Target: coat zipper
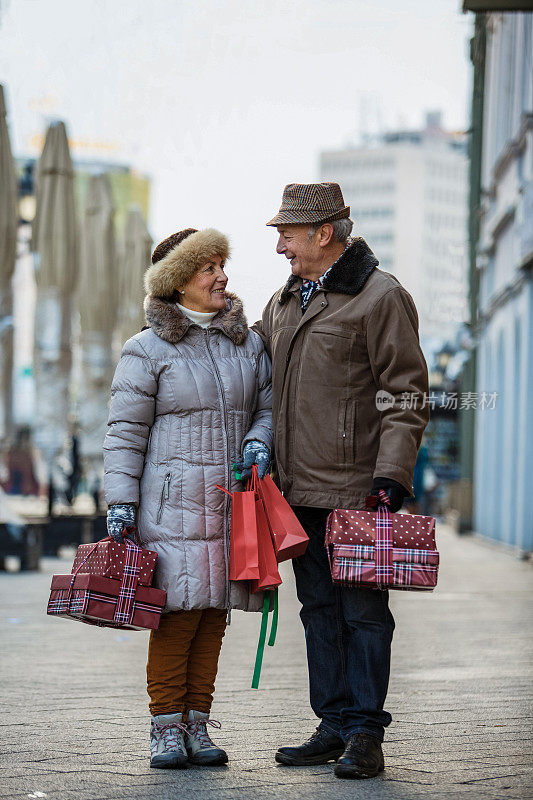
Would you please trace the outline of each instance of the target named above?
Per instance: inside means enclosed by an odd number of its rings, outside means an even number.
[[[156,521],[159,525],[161,518],[165,501],[169,499],[170,489],[170,485],[171,473],[168,473],[165,478],[161,494],[161,498]]]
[[[318,308],[316,313],[301,325],[301,319],[291,337],[285,360],[285,366],[280,397],[284,397],[285,386],[290,363],[295,344],[296,337],[305,326],[308,323],[314,319],[320,311]],[[287,472],[287,476],[291,486],[294,479],[293,460],[294,456],[292,454]],[[320,287],[312,296],[310,301],[322,293],[321,308],[326,307],[324,288]],[[303,364],[300,357],[296,379],[296,388],[295,393],[297,396]],[[289,453],[294,454],[295,434],[296,428],[295,425],[290,433],[291,439],[289,446]],[[308,304],[307,310],[310,309]],[[298,304],[300,302],[298,297]]]
[[[346,425],[347,419],[347,415],[348,401],[345,401],[344,407],[343,426],[342,438],[343,440],[343,460],[345,464],[347,463],[346,440],[347,436]]]
[[[226,403],[223,386],[220,374],[209,343],[209,334],[208,329],[204,329],[204,333],[207,351],[213,366],[215,377],[220,395],[223,414],[223,424],[226,472],[225,479],[225,488],[230,492],[230,470],[228,446],[227,413]],[[227,495],[225,495],[225,561],[226,583],[226,606],[228,610],[228,621],[229,621],[231,609],[230,600],[229,561],[229,536],[227,533],[228,511],[228,507]]]

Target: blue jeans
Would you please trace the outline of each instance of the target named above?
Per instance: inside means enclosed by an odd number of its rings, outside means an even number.
[[[305,507],[292,508],[310,538],[306,554],[293,560],[298,598],[302,606],[300,615],[305,631],[309,675],[310,703],[315,715],[321,719],[319,727],[337,735],[345,741],[355,732],[365,732],[383,741],[384,728],[390,724],[392,717],[383,708],[388,688],[391,646],[394,627],[394,619],[388,607],[388,592],[374,589],[342,587],[333,584],[324,540],[328,509]]]

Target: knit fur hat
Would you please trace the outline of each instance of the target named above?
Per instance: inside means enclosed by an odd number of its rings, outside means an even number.
[[[195,229],[189,228],[172,235],[160,243],[155,249],[152,255],[152,266],[147,269],[144,278],[145,289],[148,294],[162,298],[172,298],[177,289],[184,287],[198,270],[216,255],[225,261],[229,256],[230,252],[228,239],[220,232],[212,228],[199,231]]]

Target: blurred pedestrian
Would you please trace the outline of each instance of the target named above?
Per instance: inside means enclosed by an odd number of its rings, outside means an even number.
[[[290,261],[292,273],[284,287],[274,294],[254,328],[261,336],[272,360],[275,433],[275,460],[278,483],[310,538],[306,553],[293,561],[307,648],[311,705],[321,723],[310,739],[300,746],[279,748],[275,760],[288,765],[311,765],[338,759],[334,772],[338,777],[361,778],[376,776],[384,767],[381,742],[392,717],[383,708],[387,692],[394,621],[388,606],[387,591],[333,586],[324,541],[327,515],[334,508],[364,508],[366,496],[383,488],[390,498],[390,511],[397,511],[412,490],[413,469],[429,410],[402,400],[414,394],[417,400],[428,390],[427,367],[419,344],[417,311],[411,297],[394,276],[377,268],[378,261],[363,238],[350,238],[352,223],[338,183],[285,186],[280,212],[268,224],[278,230],[277,252]],[[394,402],[379,406],[381,396]]]
[[[39,494],[39,486],[35,474],[30,428],[23,426],[16,433],[15,441],[8,451],[6,460],[6,464],[8,476],[2,487],[7,494],[20,495],[26,496]]]
[[[79,436],[75,425],[73,432],[70,438],[70,468],[68,478],[68,485],[66,493],[66,499],[71,506],[78,493],[82,477],[82,471],[80,454],[79,449]],[[95,502],[96,510],[98,510],[98,502]]]
[[[214,229],[199,231],[189,228],[168,237],[155,248],[145,279],[145,313],[149,327],[126,342],[113,380],[108,432],[104,444],[105,483],[109,534],[120,541],[124,527],[136,523],[140,543],[158,554],[155,584],[167,592],[167,604],[158,629],[150,634],[147,671],[151,715],[151,767],[180,767],[187,763],[223,764],[228,755],[211,741],[206,725],[221,726],[209,718],[221,645],[229,609],[261,610],[262,595],[250,595],[248,583],[228,581],[230,511],[227,496],[216,488],[216,483],[233,492],[239,486],[230,467],[240,455],[259,464],[263,475],[268,467],[272,435],[271,410],[271,365],[259,336],[248,329],[240,298],[226,291],[228,279],[224,271],[230,248],[226,237]]]

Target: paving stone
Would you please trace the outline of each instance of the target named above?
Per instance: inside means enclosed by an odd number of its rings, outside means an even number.
[[[386,771],[373,781],[340,781],[333,776],[332,764],[290,769],[274,763],[273,754],[280,744],[300,743],[318,724],[309,707],[305,647],[290,564],[283,564],[278,639],[275,648],[267,648],[259,691],[250,688],[260,615],[235,612],[224,641],[212,716],[224,725],[215,738],[230,754],[229,767],[160,771],[149,769],[148,750],[149,722],[145,684],[147,633],[96,629],[45,615],[51,573],[70,571],[71,560],[44,559],[41,573],[0,574],[0,633],[4,654],[0,668],[0,800],[34,797],[44,800],[153,800],[181,800],[185,795],[197,800],[319,800],[418,800],[508,800],[533,798],[531,702],[532,654],[532,566],[473,538],[460,538],[439,524],[438,543],[443,557],[438,589],[431,595],[392,591],[391,602],[396,621],[388,708],[395,719],[385,737]]]

